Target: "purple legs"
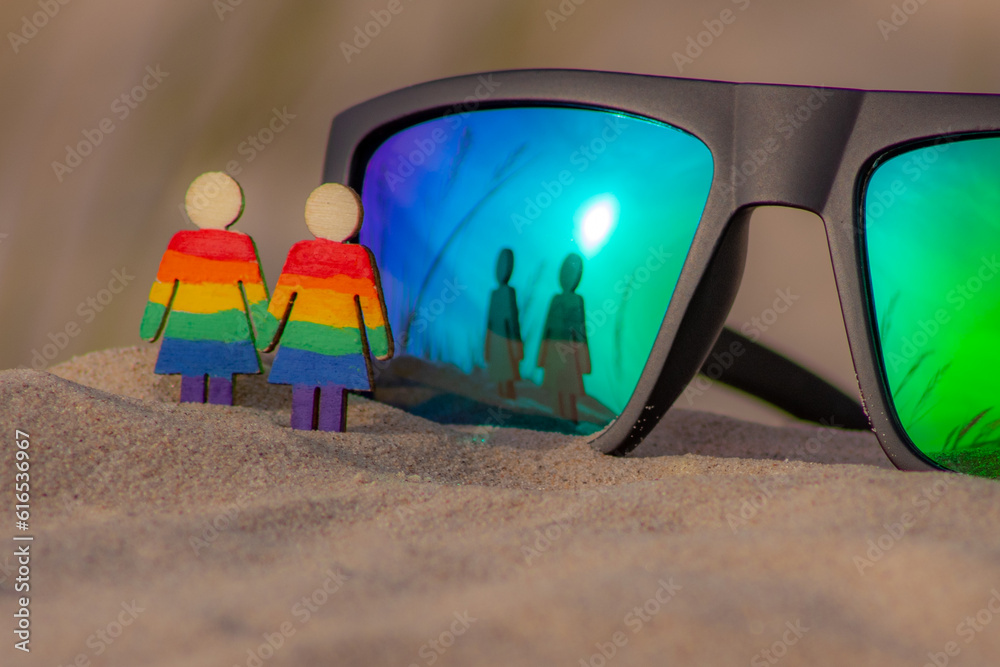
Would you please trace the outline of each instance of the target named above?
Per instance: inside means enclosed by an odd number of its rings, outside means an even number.
[[[320,388],[320,398],[319,413],[317,423],[317,429],[323,431],[343,432],[346,428],[346,413],[347,397],[345,387],[337,385],[328,385]]]
[[[328,385],[321,387],[305,385],[293,385],[293,395],[291,427],[298,430],[314,430],[342,432],[346,429],[346,405],[347,399],[345,387],[337,385]]]
[[[291,428],[299,430],[313,430],[313,418],[316,399],[317,388],[312,386],[300,385],[293,385],[293,396],[291,420]]]
[[[233,383],[231,377],[230,379],[219,377],[210,377],[208,391],[208,403],[219,405],[233,405]]]
[[[205,403],[205,376],[183,376],[181,384],[181,393],[180,402]]]
[[[231,378],[213,377],[208,378],[207,386],[208,390],[206,395],[206,376],[182,376],[180,402],[205,403],[207,398],[207,403],[222,405],[233,405],[233,384]]]

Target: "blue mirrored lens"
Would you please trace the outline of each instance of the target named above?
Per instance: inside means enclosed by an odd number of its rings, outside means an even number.
[[[359,240],[373,251],[380,268],[397,357],[379,372],[377,397],[437,421],[512,426],[593,434],[611,422],[629,401],[653,346],[704,209],[713,176],[712,153],[699,139],[674,127],[645,119],[592,109],[554,107],[489,109],[431,120],[402,130],[381,144],[369,159],[361,192],[366,213]]]

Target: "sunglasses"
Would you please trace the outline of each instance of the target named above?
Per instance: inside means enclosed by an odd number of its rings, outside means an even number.
[[[873,429],[892,463],[904,470],[950,470],[991,477],[1000,475],[1000,416],[991,406],[1000,376],[1000,262],[1000,96],[873,91],[720,82],[601,72],[536,70],[462,76],[406,88],[352,107],[334,118],[326,156],[324,180],[346,182],[361,194],[366,216],[356,240],[371,250],[378,264],[397,357],[378,366],[376,398],[441,423],[529,428],[585,435],[602,453],[625,454],[638,444],[699,371],[763,396],[801,416],[843,415],[832,424]],[[751,210],[758,205],[789,206],[815,212],[825,224],[842,309],[867,418],[852,400],[808,372],[723,326],[742,277]]]

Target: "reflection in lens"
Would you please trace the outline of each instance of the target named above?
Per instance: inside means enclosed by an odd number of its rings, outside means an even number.
[[[606,244],[618,221],[620,210],[620,204],[613,195],[602,195],[582,204],[575,218],[577,223],[574,237],[580,249],[589,258],[595,255]]]
[[[359,241],[372,249],[379,265],[398,356],[378,373],[376,397],[439,422],[519,427],[587,434],[604,429],[628,403],[650,353],[706,203],[713,174],[712,154],[698,138],[670,126],[621,114],[586,109],[537,107],[485,110],[428,121],[393,134],[372,153],[361,190],[366,214]]]
[[[1000,410],[996,407],[1000,374],[1000,201],[1000,137],[982,137],[932,144],[894,155],[878,164],[869,179],[864,198],[866,249],[883,365],[896,417],[915,447],[930,460],[949,469],[992,477],[1000,477]]]
[[[487,322],[486,343],[484,356],[490,380],[497,383],[497,395],[516,402],[517,396],[515,383],[521,379],[519,367],[523,356],[523,343],[521,339],[516,291],[509,284],[513,268],[514,255],[511,249],[503,248],[498,255],[496,270],[498,285],[491,295]]]

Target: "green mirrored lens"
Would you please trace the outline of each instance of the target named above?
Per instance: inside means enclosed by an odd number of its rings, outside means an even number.
[[[1000,136],[979,136],[935,143],[899,153],[878,163],[867,183],[863,203],[867,257],[882,360],[895,415],[915,447],[933,462],[956,471],[1000,478],[1000,411],[995,404],[1000,376],[1000,147]]]
[[[377,379],[377,397],[436,421],[525,427],[585,434],[596,432],[616,418],[631,397],[651,351],[706,204],[713,175],[712,154],[701,140],[676,128],[634,116],[580,108],[531,107],[484,110],[423,122],[388,137],[369,158],[362,187],[365,218],[359,240],[373,251],[379,265],[397,356]]]

